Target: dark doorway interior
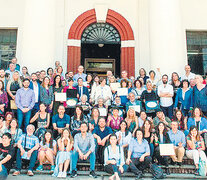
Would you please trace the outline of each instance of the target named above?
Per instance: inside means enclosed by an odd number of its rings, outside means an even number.
[[[116,76],[120,76],[120,52],[121,54],[120,49],[121,48],[120,44],[104,44],[104,46],[103,47],[99,47],[102,45],[96,44],[88,44],[82,43],[81,46],[81,64],[84,65],[85,58],[98,58],[111,59],[115,59],[116,61]]]

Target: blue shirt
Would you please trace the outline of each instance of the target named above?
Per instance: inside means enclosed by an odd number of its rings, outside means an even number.
[[[135,158],[140,158],[143,154],[148,153],[150,153],[150,148],[147,140],[143,139],[141,144],[139,144],[136,138],[132,138],[129,145],[128,151],[131,151],[132,152],[132,156],[130,157]]]
[[[193,92],[194,98],[193,96],[194,102],[194,107],[202,108],[200,109],[203,111],[207,111],[207,84],[204,88],[199,91],[197,88],[197,86],[194,86],[193,91]]]
[[[199,122],[198,127],[197,126],[197,122],[196,124],[195,119],[190,117],[188,120],[187,125],[188,131],[192,125],[195,125],[198,129],[199,131],[203,131],[205,128],[207,131],[207,119],[203,117],[201,117],[201,121]]]
[[[30,149],[32,149],[35,145],[39,143],[39,139],[35,136],[34,135],[30,136],[27,135],[27,137],[26,134],[23,134],[20,138],[22,147],[25,148],[23,147]],[[26,141],[26,146],[25,143],[25,139]],[[26,136],[26,138],[24,137]]]
[[[24,108],[29,108],[30,110],[34,107],[35,103],[35,95],[33,90],[29,88],[26,91],[24,88],[20,88],[19,90],[18,88],[15,98],[15,102],[18,108],[22,110]]]
[[[175,135],[171,129],[169,132],[168,130],[168,134],[172,143],[174,146],[178,146],[178,143],[182,142],[180,143],[184,144],[181,146],[185,147],[186,146],[186,142],[184,133],[182,131],[178,130],[177,131]]]
[[[105,127],[104,131],[101,131],[99,127],[100,126],[96,126],[93,131],[94,132],[92,133],[97,135],[102,139],[109,135],[110,134],[114,133],[113,132],[111,128],[107,126]]]
[[[59,114],[57,114],[53,116],[52,119],[52,123],[54,124],[55,123],[58,129],[59,128],[65,128],[68,123],[69,126],[70,122],[70,116],[69,116],[66,114],[65,113],[62,119],[59,117]]]
[[[86,81],[86,77],[87,75],[83,73],[81,75],[78,73],[74,75],[73,78],[74,82],[77,82],[78,78],[82,78],[84,83]]]

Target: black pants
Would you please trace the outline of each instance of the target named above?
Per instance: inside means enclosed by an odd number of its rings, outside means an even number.
[[[135,174],[141,173],[139,172],[142,171],[147,168],[148,168],[151,163],[152,163],[152,159],[151,156],[146,156],[148,157],[145,157],[143,162],[140,162],[139,159],[141,158],[134,158],[130,159],[133,161],[129,164],[129,167],[132,173],[133,172]]]
[[[115,164],[116,165],[110,164],[106,165],[105,164],[104,168],[106,172],[110,174],[114,174],[116,171],[119,175],[120,177],[121,173],[119,170],[119,167]],[[129,167],[129,166],[125,164],[126,165],[123,165],[124,172],[122,173],[126,172],[127,172],[127,171]]]
[[[157,146],[154,151],[154,156],[158,161],[159,164],[163,165],[168,166],[168,161],[169,157],[167,156],[160,156],[160,151],[159,146]]]
[[[104,164],[104,154],[105,146],[97,145],[96,152],[96,159],[98,163],[103,164]]]

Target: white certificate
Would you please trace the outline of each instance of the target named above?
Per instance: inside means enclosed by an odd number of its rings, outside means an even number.
[[[128,88],[118,88],[117,91],[117,95],[120,96],[127,96],[128,94]]]
[[[166,156],[175,155],[174,146],[173,144],[159,144],[160,151],[160,155],[162,156]]]
[[[98,108],[100,113],[100,116],[107,116],[107,113],[106,108]]]
[[[55,93],[55,101],[66,101],[66,93]]]
[[[83,86],[87,87],[88,86],[87,82],[83,82]]]
[[[118,88],[120,88],[120,83],[110,83],[110,87],[112,91],[117,91]]]
[[[129,106],[129,108],[135,109],[133,110],[139,113],[140,113],[140,105],[137,105],[133,106]]]

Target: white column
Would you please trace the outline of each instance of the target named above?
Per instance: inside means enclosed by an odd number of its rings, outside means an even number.
[[[22,48],[21,58],[20,60],[21,66],[27,66],[30,73],[35,72],[42,69],[46,70],[49,67],[54,67],[54,61],[55,33],[55,10],[56,0],[27,0],[25,8],[25,15],[23,31]]]
[[[181,75],[184,69],[184,66],[187,62],[187,55],[185,43],[186,43],[185,34],[181,21],[181,17],[180,0],[149,0],[149,15],[150,37],[150,49],[151,69],[157,70],[156,68],[160,67],[162,73],[167,73],[165,74],[171,75],[172,72],[176,71]]]

